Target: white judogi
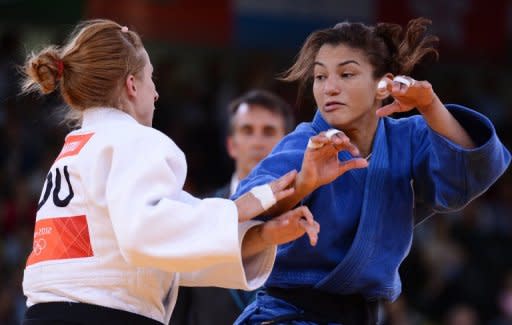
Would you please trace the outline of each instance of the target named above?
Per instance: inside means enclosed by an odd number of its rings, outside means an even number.
[[[23,284],[28,306],[38,303],[58,301],[84,302],[133,312],[167,324],[174,305],[179,285],[196,286],[212,285],[252,290],[261,286],[269,275],[275,256],[275,247],[242,262],[240,246],[245,232],[258,222],[239,224],[236,206],[233,201],[217,198],[200,200],[183,191],[187,168],[184,154],[168,137],[156,130],[139,124],[129,115],[116,109],[106,108],[95,108],[84,111],[82,127],[68,135],[62,151],[52,166],[41,195],[34,234],[34,248],[25,269]]]

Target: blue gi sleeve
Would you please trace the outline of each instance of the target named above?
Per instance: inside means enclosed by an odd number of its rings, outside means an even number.
[[[510,153],[499,140],[494,127],[489,119],[479,113],[459,105],[445,105],[470,136],[477,146],[472,149],[465,149],[440,135],[428,127],[422,118],[416,119],[416,129],[413,135],[413,172],[416,211],[415,216],[417,222],[437,212],[447,212],[459,210],[484,192],[504,173],[510,162]]]
[[[246,178],[241,181],[235,193],[231,198],[233,201],[256,186],[268,183],[277,179],[293,169],[299,171],[301,166],[308,139],[315,133],[300,126],[296,130],[284,137],[276,146],[271,153],[256,166]]]

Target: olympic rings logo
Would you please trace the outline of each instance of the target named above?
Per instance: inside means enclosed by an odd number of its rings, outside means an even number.
[[[46,248],[47,244],[45,239],[43,238],[38,238],[40,239],[35,239],[33,245],[33,251],[35,255],[40,255],[42,251]]]

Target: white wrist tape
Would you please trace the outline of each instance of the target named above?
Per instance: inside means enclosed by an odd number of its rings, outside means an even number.
[[[276,203],[276,199],[272,190],[269,184],[265,184],[265,185],[256,186],[249,191],[259,200],[264,210],[268,209]]]
[[[415,80],[411,78],[408,78],[404,76],[397,76],[393,78],[393,81],[395,81],[403,84],[407,86],[408,87],[412,85],[413,85]]]

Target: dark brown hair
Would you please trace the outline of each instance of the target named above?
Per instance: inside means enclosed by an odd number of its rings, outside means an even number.
[[[229,125],[228,134],[233,134],[234,128],[234,118],[241,104],[258,105],[267,110],[282,117],[284,123],[285,133],[290,132],[294,126],[294,118],[291,107],[288,103],[278,96],[266,90],[259,89],[255,89],[249,91],[230,102],[228,109],[230,118]]]
[[[410,20],[404,33],[400,25],[389,23],[380,23],[375,26],[368,26],[362,23],[341,22],[331,28],[316,31],[309,35],[299,53],[295,63],[283,74],[282,81],[299,81],[299,98],[307,84],[311,81],[313,73],[313,66],[317,53],[323,45],[327,44],[336,46],[343,44],[363,51],[374,69],[373,74],[375,79],[383,77],[387,72],[394,75],[409,74],[417,63],[428,54],[433,54],[437,59],[438,53],[433,46],[439,39],[435,36],[425,34],[427,26],[431,24],[430,20],[423,18]]]
[[[64,101],[73,109],[80,111],[90,107],[106,106],[119,108],[119,91],[125,78],[130,74],[135,75],[141,71],[146,63],[145,57],[142,50],[144,47],[138,34],[110,20],[99,19],[86,21],[78,25],[66,45],[62,47],[52,46],[46,47],[37,54],[33,53],[27,58],[24,69],[26,75],[23,86],[23,92],[38,91],[43,94],[48,94],[59,88]]]

